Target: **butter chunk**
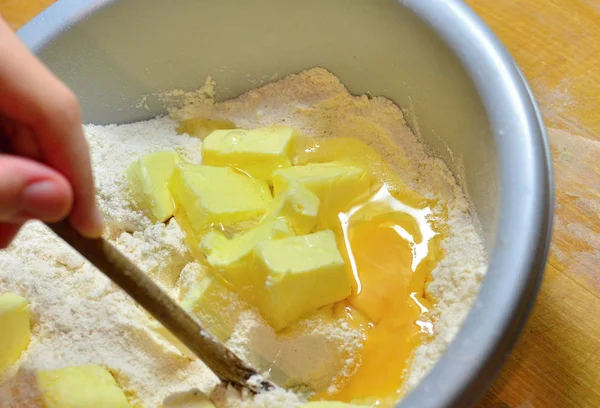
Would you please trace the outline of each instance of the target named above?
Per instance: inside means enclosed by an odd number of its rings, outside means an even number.
[[[127,170],[126,174],[130,190],[131,190],[138,205],[143,209],[150,213],[154,221],[161,222],[165,221],[173,215],[174,205],[173,199],[168,187],[168,183],[173,172],[174,166],[182,160],[177,153],[173,151],[161,151],[149,154],[130,164]]]
[[[38,376],[39,386],[46,408],[131,408],[128,400],[109,371],[100,366],[91,365],[69,367],[48,371],[39,371]]]
[[[176,204],[175,217],[187,234],[192,233],[199,239],[212,226],[225,227],[262,217],[272,199],[269,187],[265,181],[253,179],[228,167],[216,167],[181,163],[176,166],[169,184],[170,189]]]
[[[265,219],[275,219],[283,217],[289,221],[297,235],[304,235],[312,232],[316,225],[320,202],[319,198],[307,188],[303,185],[299,183],[291,183],[286,191],[280,193],[272,202]]]
[[[247,300],[254,304],[260,296],[260,290],[264,285],[265,276],[262,270],[256,266],[254,251],[257,245],[261,242],[266,240],[286,238],[295,235],[289,224],[284,218],[262,222],[254,228],[241,235],[230,240],[218,232],[209,232],[202,241],[200,247],[205,254],[209,265],[226,281],[230,284]]]
[[[180,293],[183,294],[179,302],[182,308],[197,318],[207,331],[223,342],[227,341],[231,336],[241,313],[248,308],[224,281],[204,269],[196,278],[195,282],[181,282]],[[150,328],[174,346],[184,355],[191,358],[196,358],[194,353],[187,348],[181,341],[157,321],[153,321]]]
[[[370,194],[371,184],[369,177],[362,168],[330,162],[332,163],[317,163],[291,167],[277,170],[272,175],[274,190],[276,196],[289,189],[291,184],[296,183],[302,184],[318,197],[320,201],[318,224],[321,228],[326,229],[338,224],[338,214],[347,210],[354,204],[364,199]]]
[[[260,303],[260,310],[264,317],[275,330],[281,330],[301,317],[321,307],[347,298],[351,292],[351,285],[350,280],[345,270],[344,261],[338,249],[335,237],[332,231],[326,230],[309,235],[259,242],[256,251],[257,257],[267,274],[265,295]]]
[[[181,306],[199,319],[205,329],[221,341],[225,341],[229,339],[238,320],[239,315],[246,309],[235,293],[223,281],[207,272],[207,275],[201,278],[188,292],[181,302]]]
[[[278,125],[269,127],[250,130],[218,130],[213,132],[206,137],[202,146],[203,163],[207,165],[220,166],[230,166],[241,170],[256,178],[270,180],[272,172],[279,168],[291,167],[294,158],[297,134],[296,130],[290,127]]]
[[[10,293],[0,295],[0,375],[19,359],[23,351],[27,349],[31,336],[30,331],[29,308],[28,301],[24,298],[16,294]]]

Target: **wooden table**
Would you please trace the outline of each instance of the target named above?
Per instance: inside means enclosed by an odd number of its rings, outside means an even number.
[[[548,126],[554,161],[557,193],[555,225],[552,249],[537,304],[521,338],[503,370],[480,404],[479,408],[573,408],[600,408],[600,103],[600,0],[466,0],[491,27],[512,53],[532,85]],[[0,0],[0,12],[16,30],[55,0]]]

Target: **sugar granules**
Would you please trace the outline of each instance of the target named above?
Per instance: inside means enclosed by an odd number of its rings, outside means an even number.
[[[482,241],[471,218],[469,205],[464,193],[445,164],[429,154],[424,144],[409,131],[399,108],[385,98],[352,97],[335,76],[322,69],[313,69],[249,92],[233,100],[222,103],[212,103],[212,81],[204,89],[193,94],[170,93],[184,98],[185,108],[171,111],[171,118],[182,119],[194,116],[232,120],[238,127],[249,128],[284,123],[314,137],[354,136],[375,148],[392,165],[411,188],[426,197],[439,199],[448,209],[450,231],[443,244],[445,256],[433,273],[433,281],[427,289],[439,302],[434,310],[435,335],[432,341],[417,348],[406,382],[406,388],[413,388],[434,364],[457,332],[476,295],[487,264]],[[211,393],[218,381],[202,363],[188,358],[152,329],[153,322],[135,303],[40,224],[33,222],[27,225],[7,251],[0,252],[0,292],[17,292],[29,299],[32,305],[33,343],[12,371],[20,367],[49,369],[70,365],[92,363],[108,366],[134,403],[148,407],[160,406],[164,398],[172,393],[195,389]],[[175,283],[180,271],[193,260],[182,240],[183,234],[176,222],[154,225],[132,205],[124,175],[127,164],[147,153],[172,148],[190,162],[200,163],[200,140],[175,133],[176,122],[169,118],[159,118],[150,121],[120,126],[85,126],[91,150],[100,205],[106,215],[108,227],[107,236],[174,296],[178,295]],[[338,322],[330,326],[320,324],[319,315],[299,323],[296,336],[281,337],[272,332],[252,308],[240,318],[228,345],[244,358],[263,369],[272,376],[320,387],[337,375],[350,375],[354,362],[340,358],[339,347],[351,356],[360,349],[362,334]],[[298,406],[301,400],[291,393],[261,397],[253,401],[234,390],[220,386],[212,396],[225,406]],[[335,368],[334,372],[317,360],[322,357]],[[310,355],[317,348],[323,355]],[[273,357],[282,359],[273,365]]]

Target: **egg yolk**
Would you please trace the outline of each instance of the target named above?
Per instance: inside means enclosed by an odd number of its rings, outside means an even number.
[[[343,161],[366,168],[374,178],[374,185],[378,188],[369,200],[339,215],[339,247],[345,258],[347,270],[354,282],[352,295],[344,304],[341,315],[350,325],[363,327],[366,335],[353,375],[345,378],[341,377],[326,391],[315,396],[313,400],[331,400],[381,406],[392,406],[403,394],[404,374],[410,363],[413,351],[433,333],[433,323],[429,314],[434,302],[426,293],[426,286],[433,270],[443,255],[441,242],[445,235],[443,214],[434,214],[432,203],[410,190],[375,151],[356,139],[338,139],[306,142],[299,157],[301,162],[326,161]],[[364,319],[356,319],[356,313],[362,314]]]

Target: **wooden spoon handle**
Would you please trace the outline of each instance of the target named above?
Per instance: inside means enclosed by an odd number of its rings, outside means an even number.
[[[222,381],[241,387],[247,388],[256,393],[270,390],[276,387],[273,383],[265,380],[248,383],[248,379],[258,373],[233,353],[209,333],[173,300],[155,283],[150,278],[106,240],[102,238],[96,239],[90,239],[80,235],[67,221],[48,225],[55,233],[75,249],[128,294],[162,324],[208,366]]]

